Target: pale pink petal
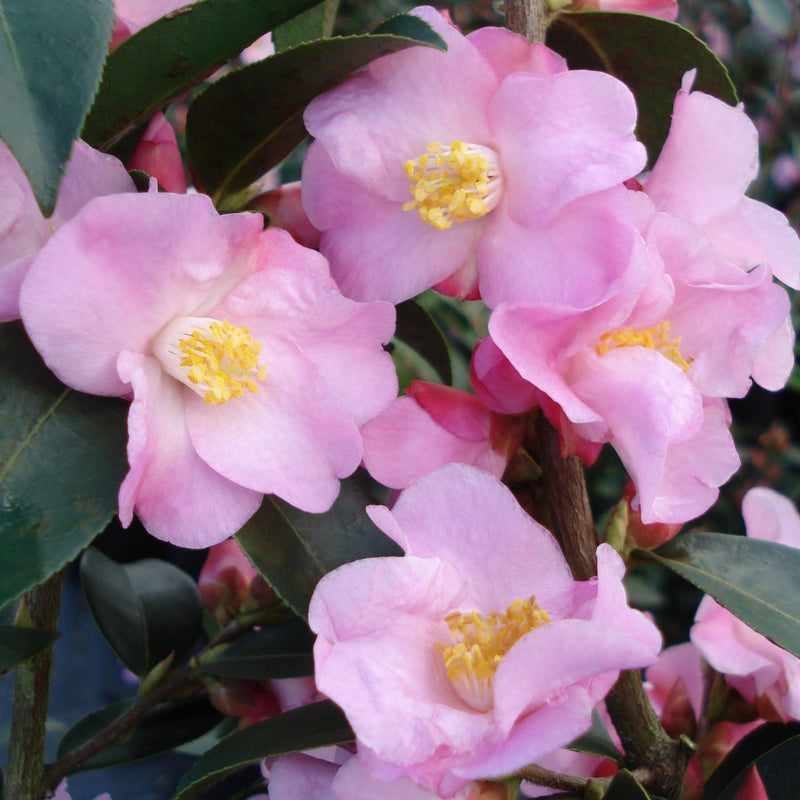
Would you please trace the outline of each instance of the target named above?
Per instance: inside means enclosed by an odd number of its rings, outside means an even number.
[[[634,97],[624,84],[606,73],[587,71],[569,71],[546,76],[517,73],[506,78],[491,100],[487,114],[500,151],[510,213],[519,221],[534,220],[537,227],[548,223],[566,203],[581,196],[612,187],[640,172],[646,163],[646,151],[633,135],[637,115]]]
[[[392,514],[406,537],[406,554],[423,557],[440,557],[452,564],[469,584],[472,607],[485,614],[491,611],[503,611],[516,599],[525,599],[534,593],[538,603],[552,615],[563,615],[571,605],[572,575],[553,536],[523,511],[507,488],[489,473],[462,464],[451,464],[432,473],[405,489],[393,507]],[[503,547],[497,547],[498,530],[503,532]],[[516,553],[512,560],[507,557],[508,551]],[[482,497],[482,503],[474,502],[476,497]]]
[[[134,396],[128,416],[128,459],[131,467],[119,491],[120,518],[124,526],[129,525],[134,512],[153,536],[186,547],[207,547],[227,538],[239,529],[260,505],[261,495],[231,483],[205,464],[192,447],[183,417],[183,393],[189,391],[164,374],[155,358],[122,351],[118,362],[121,380],[132,387]]]
[[[630,221],[625,219],[630,193],[620,188],[583,197],[567,204],[546,226],[541,226],[537,217],[522,218],[514,212],[513,199],[507,195],[493,214],[488,218],[478,246],[479,282],[481,297],[491,309],[503,302],[527,301],[562,303],[584,308],[589,307],[604,299],[627,271],[638,237]],[[603,247],[596,245],[602,239]]]
[[[401,779],[392,783],[385,783],[376,779],[364,765],[363,760],[357,755],[344,764],[339,770],[333,782],[333,795],[336,800],[391,800],[439,800],[438,796],[429,790],[416,785],[407,779]]]
[[[537,405],[538,391],[521,376],[491,338],[485,338],[478,343],[473,353],[470,368],[470,380],[479,398],[492,410],[505,414],[519,414],[533,409]]]
[[[608,425],[610,440],[636,485],[643,521],[653,521],[651,511],[658,498],[658,489],[662,479],[669,446],[689,438],[700,430],[703,418],[702,396],[681,369],[657,352],[640,347],[615,349],[600,357],[598,371],[575,382],[572,390]]]
[[[255,267],[255,241],[261,227],[258,215],[217,215],[208,197],[161,194],[118,194],[92,200],[73,220],[59,229],[35,259],[23,286],[20,305],[28,334],[50,367],[63,381],[74,388],[96,394],[121,395],[129,390],[116,374],[116,358],[119,351],[148,352],[151,340],[169,320],[186,315],[203,315],[242,277]]]
[[[552,50],[540,43],[529,44],[523,37],[504,28],[490,26],[486,26],[468,34],[467,39],[493,68],[498,81],[515,72],[525,72],[541,75],[548,75],[567,71],[568,67],[565,60]]]
[[[336,764],[301,753],[294,753],[276,758],[270,767],[269,786],[269,800],[336,800],[331,784],[340,767]]]
[[[746,493],[742,502],[742,512],[747,529],[748,537],[777,543],[800,549],[800,515],[792,500],[767,487],[755,487]]]
[[[794,366],[794,353],[795,333],[791,318],[787,316],[782,323],[768,340],[761,351],[756,357],[752,367],[752,376],[756,383],[771,391],[778,391],[784,387]]]
[[[703,712],[704,684],[703,666],[699,652],[692,642],[685,643],[665,648],[660,655],[658,661],[648,668],[646,674],[647,681],[654,686],[659,695],[666,698],[677,682],[682,682],[696,719],[699,720]]]
[[[669,135],[656,163],[645,184],[645,191],[654,200],[656,208],[702,225],[735,207],[756,175],[758,167],[758,138],[756,128],[740,108],[734,108],[709,95],[682,88],[676,97]]]

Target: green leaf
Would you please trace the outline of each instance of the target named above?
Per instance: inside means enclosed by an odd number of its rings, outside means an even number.
[[[48,370],[28,340],[20,323],[0,325],[0,533],[0,594],[0,609],[71,562],[104,529],[116,511],[119,485],[127,470],[125,421],[128,404],[119,400],[82,395],[63,386]]]
[[[259,36],[314,5],[316,0],[204,0],[167,15],[123,42],[108,58],[97,97],[84,126],[83,138],[98,149],[106,149],[130,129],[147,119],[181,93],[199,83],[217,67],[236,55]]]
[[[592,725],[588,731],[569,745],[567,749],[577,752],[608,759],[621,766],[625,763],[625,758],[613,742],[599,713],[595,710],[592,714]]]
[[[603,800],[650,800],[650,796],[643,787],[638,784],[631,774],[626,770],[620,770],[613,779],[606,792],[603,796]]]
[[[699,532],[679,536],[652,552],[636,551],[637,555],[658,561],[710,595],[749,626],[796,656],[800,656],[800,550],[771,542],[727,534]]]
[[[353,741],[354,736],[342,711],[330,701],[326,700],[301,707],[252,725],[227,737],[198,760],[183,777],[178,787],[174,800],[190,800],[232,771],[267,758],[324,746],[342,744]]]
[[[110,40],[114,16],[111,0],[0,0],[0,135],[10,147],[28,178],[43,214],[48,217],[54,208],[59,185],[72,149],[95,94]]]
[[[452,382],[452,371],[450,355],[447,343],[440,329],[430,314],[412,299],[396,305],[397,323],[395,337],[413,349],[429,363],[436,371],[443,382],[449,386]]]
[[[734,800],[750,767],[756,764],[770,800],[779,800],[795,796],[797,784],[797,764],[800,757],[800,722],[786,723],[765,723],[739,741],[709,777],[704,789],[703,800]]]
[[[562,14],[548,29],[547,44],[567,59],[571,69],[591,69],[605,71],[626,83],[636,97],[639,113],[636,136],[646,145],[651,166],[658,156],[669,129],[674,99],[685,71],[698,68],[694,89],[713,95],[730,104],[737,103],[736,93],[725,67],[705,44],[680,25],[644,15],[612,12],[582,12],[573,14]]]
[[[226,196],[243,189],[285,158],[306,136],[302,115],[308,103],[317,95],[334,87],[356,70],[378,57],[417,45],[445,48],[442,39],[420,19],[401,16],[388,21],[371,35],[345,37],[304,44],[231,73],[210,86],[193,101],[187,119],[187,154],[197,177],[218,204]],[[270,102],[254,102],[254,98],[267,96]],[[237,121],[236,127],[229,125],[232,118]]]
[[[306,618],[310,598],[317,583],[326,573],[347,562],[372,556],[402,555],[400,548],[373,525],[364,508],[374,500],[354,476],[342,482],[339,496],[331,509],[322,515],[303,512],[274,496],[267,496],[259,510],[236,536],[238,543],[258,571],[286,603],[301,617]]]
[[[81,579],[88,606],[101,632],[125,666],[139,676],[145,675],[173,651],[177,662],[190,651],[202,629],[202,611],[196,584],[186,573],[170,563],[156,559],[145,559],[128,564],[118,564],[93,547],[85,553],[81,561]]]
[[[174,749],[205,734],[224,719],[224,715],[214,708],[203,694],[188,699],[161,703],[157,705],[144,716],[129,734],[80,764],[76,771],[83,771],[108,767],[135,761]],[[68,730],[59,742],[57,753],[59,758],[81,745],[105,728],[135,704],[136,699],[129,699],[111,705],[87,715]]]
[[[263,680],[313,675],[313,660],[312,651],[314,636],[302,620],[294,619],[251,632],[223,650],[216,650],[198,659],[198,665],[202,671],[213,676],[251,680]]]
[[[0,630],[0,675],[4,674],[14,667],[52,644],[59,636],[58,632],[28,628],[12,625],[1,625]]]
[[[275,29],[272,39],[276,49],[279,53],[296,46],[302,43],[330,37],[333,31],[339,0],[326,0],[313,8],[306,11]]]

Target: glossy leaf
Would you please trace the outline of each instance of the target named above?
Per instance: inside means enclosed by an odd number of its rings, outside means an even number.
[[[97,97],[84,126],[83,138],[96,147],[105,150],[127,131],[146,120],[178,95],[200,82],[216,68],[234,56],[261,35],[316,4],[314,0],[204,0],[160,19],[128,39],[109,55]]]
[[[128,564],[118,564],[94,548],[86,552],[81,561],[81,580],[88,605],[101,632],[125,666],[141,677],[174,651],[176,662],[188,653],[202,629],[202,611],[196,584],[186,573],[170,563],[156,559],[145,559]]]
[[[83,771],[108,767],[135,761],[174,749],[205,734],[224,719],[224,715],[212,706],[204,694],[187,699],[160,703],[150,710],[129,734],[80,764],[76,771]],[[62,757],[97,734],[130,708],[135,702],[135,698],[116,703],[91,713],[80,720],[68,730],[59,742],[57,756]]]
[[[708,594],[752,628],[795,655],[800,657],[800,550],[771,542],[726,534],[699,532],[677,537],[651,553],[636,551],[640,555],[651,558],[666,566]]]
[[[642,14],[603,12],[583,12],[571,14],[562,14],[548,30],[547,44],[567,59],[570,68],[606,71],[626,83],[636,97],[639,112],[637,130],[637,136],[647,147],[651,165],[660,151],[669,129],[674,98],[681,85],[681,78],[686,71],[696,68],[698,72],[693,89],[713,95],[730,104],[736,104],[736,94],[725,67],[703,42],[679,25]]]
[[[744,737],[730,752],[709,777],[703,793],[703,800],[734,800],[749,769],[755,764],[771,800],[781,800],[795,795],[797,784],[797,764],[800,757],[800,722],[787,723],[766,723]]]
[[[627,770],[620,770],[614,778],[603,796],[603,800],[651,800],[650,795],[641,787]]]
[[[329,37],[331,37],[339,4],[338,0],[326,0],[313,8],[306,11],[275,29],[272,38],[275,49],[279,53],[303,43]]]
[[[588,731],[569,745],[567,749],[577,752],[595,756],[611,760],[621,766],[625,763],[625,758],[613,742],[603,721],[596,709],[592,715],[592,726]]]
[[[252,680],[261,680],[307,676],[313,675],[313,662],[312,651],[314,636],[302,620],[295,619],[269,626],[248,634],[224,649],[214,651],[199,659],[199,667],[205,673],[219,677]]]
[[[179,785],[174,800],[190,800],[232,771],[267,758],[320,747],[347,743],[353,741],[354,737],[343,712],[330,701],[326,700],[301,707],[265,720],[235,733],[224,739],[200,758],[184,776]]]
[[[60,383],[45,366],[27,338],[20,323],[0,325],[0,521],[0,564],[14,566],[0,571],[0,607],[5,606],[76,558],[106,526],[116,511],[119,485],[127,470],[125,422],[128,404],[119,400],[95,397],[74,392]]]
[[[440,329],[430,314],[412,299],[396,306],[397,318],[395,337],[410,347],[427,361],[436,371],[443,382],[448,385],[452,385],[452,371],[450,355],[447,343]]]
[[[402,15],[386,22],[370,35],[344,37],[304,44],[231,73],[207,88],[191,105],[187,120],[187,152],[196,176],[218,204],[225,196],[243,189],[285,158],[306,136],[302,115],[308,103],[317,95],[334,87],[356,70],[378,57],[420,44],[443,48],[444,44],[440,37],[420,19]],[[254,98],[269,96],[269,102],[254,102]],[[230,125],[231,118],[238,120],[235,128]]]
[[[52,213],[61,179],[71,152],[73,141],[77,138],[98,86],[111,35],[114,15],[112,0],[1,0],[0,12],[0,136],[9,145],[27,176],[43,214],[47,217]]]
[[[365,510],[366,505],[373,503],[373,499],[354,476],[342,482],[339,496],[331,509],[322,515],[303,512],[274,496],[267,496],[259,510],[236,536],[239,545],[259,572],[285,602],[301,617],[306,618],[310,598],[317,583],[326,573],[347,562],[372,556],[402,555],[400,548],[373,525]]]
[[[28,628],[12,625],[1,625],[0,630],[0,675],[4,674],[14,667],[52,644],[59,636],[58,632]]]

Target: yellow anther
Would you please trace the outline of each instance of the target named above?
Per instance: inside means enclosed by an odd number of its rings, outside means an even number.
[[[669,319],[664,319],[654,327],[643,329],[623,328],[602,335],[595,347],[596,352],[601,356],[606,354],[611,350],[623,347],[639,346],[655,350],[678,366],[686,373],[689,369],[694,357],[684,358],[678,349],[681,341],[681,336],[676,336],[670,339],[671,324]]]
[[[257,360],[262,346],[253,340],[247,328],[230,324],[227,320],[203,322],[179,337],[171,349],[179,359],[179,366],[188,381],[208,404],[222,404],[233,398],[241,396],[245,391],[258,392],[257,380],[262,382],[265,378],[266,367]]]
[[[439,230],[447,230],[455,222],[459,224],[482,217],[494,208],[499,199],[500,176],[496,156],[490,148],[455,140],[447,147],[436,141],[429,144],[425,153],[405,164],[405,171],[410,181],[409,191],[413,199],[402,205],[405,211],[416,209],[421,219]]]
[[[462,698],[474,708],[483,711],[488,710],[492,703],[491,683],[497,668],[504,656],[520,638],[534,629],[550,621],[548,613],[537,605],[535,596],[523,600],[514,600],[505,613],[491,612],[486,618],[475,610],[466,613],[455,612],[445,617],[454,644],[436,644],[437,648],[442,654],[447,674]]]

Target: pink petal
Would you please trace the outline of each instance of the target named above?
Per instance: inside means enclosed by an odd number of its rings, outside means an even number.
[[[646,149],[635,139],[636,109],[635,100],[625,85],[605,73],[589,71],[569,71],[546,76],[517,73],[505,79],[491,101],[488,114],[501,158],[510,212],[518,220],[536,220],[536,224],[543,225],[553,218],[566,203],[581,196],[612,187],[639,173],[646,163]]]
[[[568,71],[566,61],[559,55],[544,45],[538,43],[530,44],[523,37],[504,28],[486,26],[468,34],[467,39],[481,54],[492,67],[498,80],[501,81],[510,74],[518,72],[525,72],[541,75],[548,75]]]
[[[169,192],[186,193],[186,178],[176,136],[175,131],[163,113],[157,112],[152,118],[128,162],[128,169],[142,170],[158,180],[159,185]]]
[[[746,493],[742,502],[742,512],[746,525],[748,537],[777,543],[800,549],[800,514],[792,501],[775,491],[765,487],[755,487]]]
[[[223,478],[202,461],[191,445],[184,420],[183,387],[164,374],[155,358],[124,352],[119,357],[120,380],[132,386],[134,397],[128,416],[128,458],[131,469],[119,489],[120,519],[125,526],[129,525],[135,512],[149,532],[158,538],[186,547],[207,547],[223,540],[239,530],[260,505],[261,495],[238,486]]]
[[[335,796],[332,789],[332,783],[340,767],[336,764],[301,753],[294,753],[277,758],[270,766],[269,789],[270,800],[329,800],[334,800]]]
[[[391,511],[406,539],[408,555],[442,558],[452,564],[469,584],[471,606],[462,611],[476,609],[485,614],[491,611],[504,611],[516,599],[525,599],[534,593],[538,603],[553,616],[563,615],[571,604],[573,578],[559,547],[551,534],[523,511],[507,488],[488,472],[460,464],[451,464],[431,473],[405,489]],[[499,530],[503,531],[502,543],[497,536]],[[475,497],[483,498],[476,504]]]

